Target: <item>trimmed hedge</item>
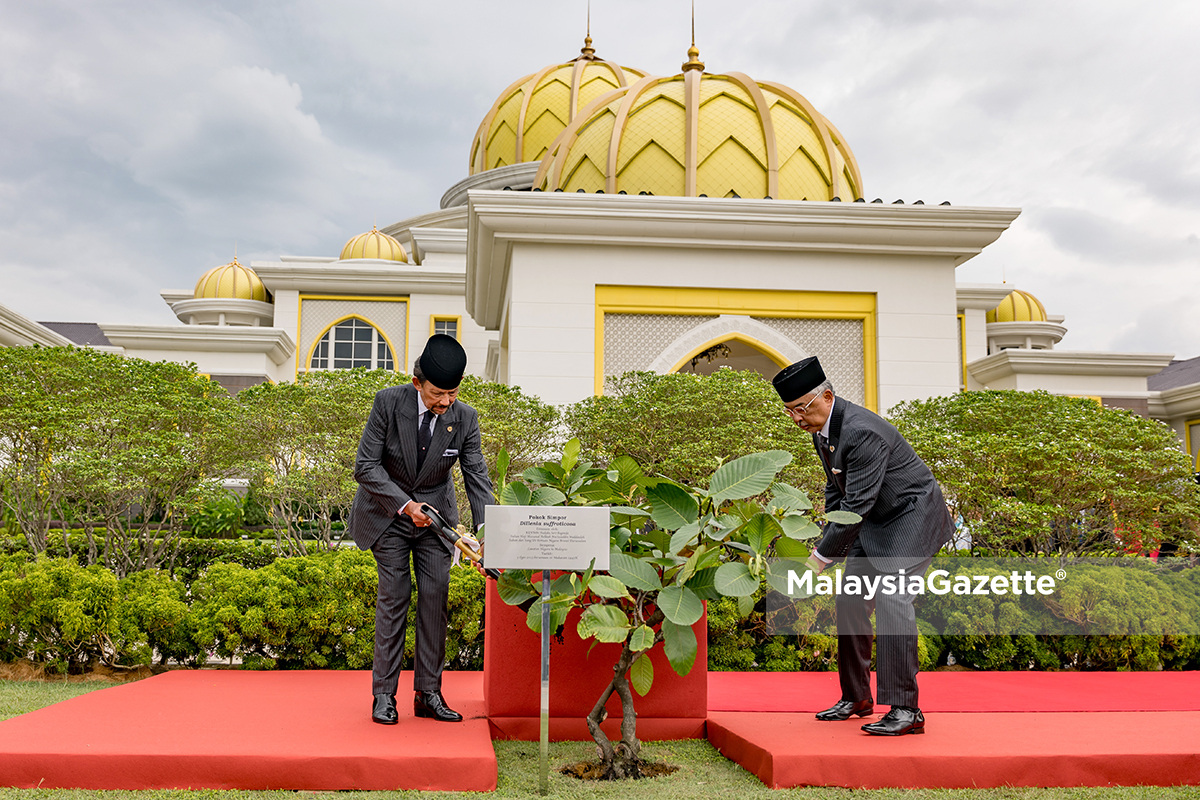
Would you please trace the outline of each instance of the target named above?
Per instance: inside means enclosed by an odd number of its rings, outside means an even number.
[[[260,567],[217,561],[188,580],[159,571],[143,571],[121,579],[99,565],[85,566],[72,559],[43,556],[31,561],[26,551],[0,553],[0,661],[31,660],[57,672],[80,672],[95,664],[132,666],[167,661],[199,665],[211,655],[239,659],[247,669],[366,669],[372,660],[377,579],[372,554],[354,549],[301,557],[275,558]],[[1200,568],[1168,572],[1148,568],[1127,570],[1124,580],[1094,581],[1085,566],[1073,566],[1072,582],[1079,593],[1090,593],[1091,612],[1129,621],[1125,636],[997,635],[995,630],[1032,630],[1046,621],[1012,617],[1030,613],[999,597],[973,597],[967,614],[952,598],[923,596],[921,617],[935,618],[945,635],[933,635],[925,621],[919,647],[920,669],[927,670],[946,664],[951,655],[960,666],[993,670],[1117,670],[1200,669],[1200,637],[1181,635],[1200,614],[1194,603]],[[820,597],[802,606],[808,633],[800,636],[767,636],[762,599],[748,618],[740,618],[735,601],[728,598],[708,603],[709,646],[708,665],[711,670],[778,671],[836,670],[837,645],[832,598]],[[447,651],[451,669],[482,669],[484,579],[472,569],[460,566],[451,570]],[[405,654],[410,661],[415,647],[415,615],[410,614]],[[203,545],[239,545],[243,543],[204,539]]]
[[[157,660],[199,665],[211,655],[239,659],[251,669],[368,669],[372,661],[377,580],[373,557],[367,552],[348,550],[301,557],[278,558],[255,570],[236,563],[214,563],[190,585],[161,571],[142,571],[121,580],[100,565],[83,566],[72,559],[43,556],[31,561],[23,552],[0,555],[0,661],[31,660],[54,672],[80,672],[98,664],[127,666],[148,665],[157,653]],[[450,570],[448,665],[456,669],[481,669],[483,648],[483,577],[463,565]],[[410,614],[405,652],[410,662],[415,646],[415,614]]]

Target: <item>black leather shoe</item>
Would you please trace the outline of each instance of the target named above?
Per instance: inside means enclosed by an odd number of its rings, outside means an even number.
[[[446,704],[440,692],[436,691],[430,692],[417,691],[414,698],[414,714],[418,717],[430,718],[445,722],[461,722],[463,718],[461,714],[449,708]]]
[[[372,710],[372,721],[377,723],[390,725],[398,723],[398,713],[396,708],[394,695],[384,694],[376,694],[374,698]]]
[[[816,719],[823,721],[843,721],[849,719],[852,715],[867,716],[873,712],[873,701],[869,698],[865,700],[855,701],[841,700],[830,708],[816,714]]]
[[[907,734],[924,734],[925,720],[921,711],[917,708],[894,706],[879,721],[862,725],[862,730],[870,734],[896,736]]]

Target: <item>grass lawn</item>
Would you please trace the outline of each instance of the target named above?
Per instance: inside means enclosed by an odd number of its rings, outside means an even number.
[[[1161,788],[1149,787],[1103,789],[859,790],[816,788],[769,790],[757,778],[724,758],[704,740],[646,743],[643,751],[649,758],[667,761],[680,767],[679,771],[663,778],[621,783],[585,782],[551,772],[550,797],[577,800],[608,798],[615,800],[708,800],[713,797],[734,800],[886,800],[901,798],[908,800],[1070,800],[1131,798],[1151,800],[1200,799],[1200,787]],[[400,800],[404,798],[479,798],[478,794],[415,792],[329,792],[151,791],[29,790],[0,788],[0,800],[295,800],[298,793],[307,800]],[[114,684],[106,681],[79,682],[0,681],[0,719],[4,719]],[[493,798],[537,798],[538,743],[500,741],[494,743],[499,764],[499,786]],[[551,745],[551,767],[593,757],[594,746],[583,743],[555,743]]]

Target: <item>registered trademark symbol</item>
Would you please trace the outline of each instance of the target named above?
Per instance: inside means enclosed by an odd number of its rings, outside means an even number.
[[[1057,579],[1061,580],[1065,579],[1066,575],[1066,571],[1060,568],[1055,573]]]

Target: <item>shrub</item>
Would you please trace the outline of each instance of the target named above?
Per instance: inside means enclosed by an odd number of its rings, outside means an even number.
[[[1200,508],[1190,460],[1180,449],[1176,435],[1167,425],[1122,410],[1103,407],[1089,399],[1057,396],[1043,391],[974,391],[900,404],[890,412],[892,420],[935,474],[952,509],[961,516],[974,548],[994,555],[1012,551],[1080,553],[1107,551],[1150,552],[1163,540],[1193,541]]]
[[[566,408],[563,418],[570,435],[581,440],[581,458],[608,464],[619,455],[628,455],[650,474],[661,474],[689,485],[699,485],[724,461],[760,451],[783,450],[793,454],[794,459],[777,478],[804,490],[820,506],[825,478],[809,438],[783,412],[779,398],[769,382],[757,373],[720,369],[709,376],[632,372],[610,380],[605,395],[586,399]]]

